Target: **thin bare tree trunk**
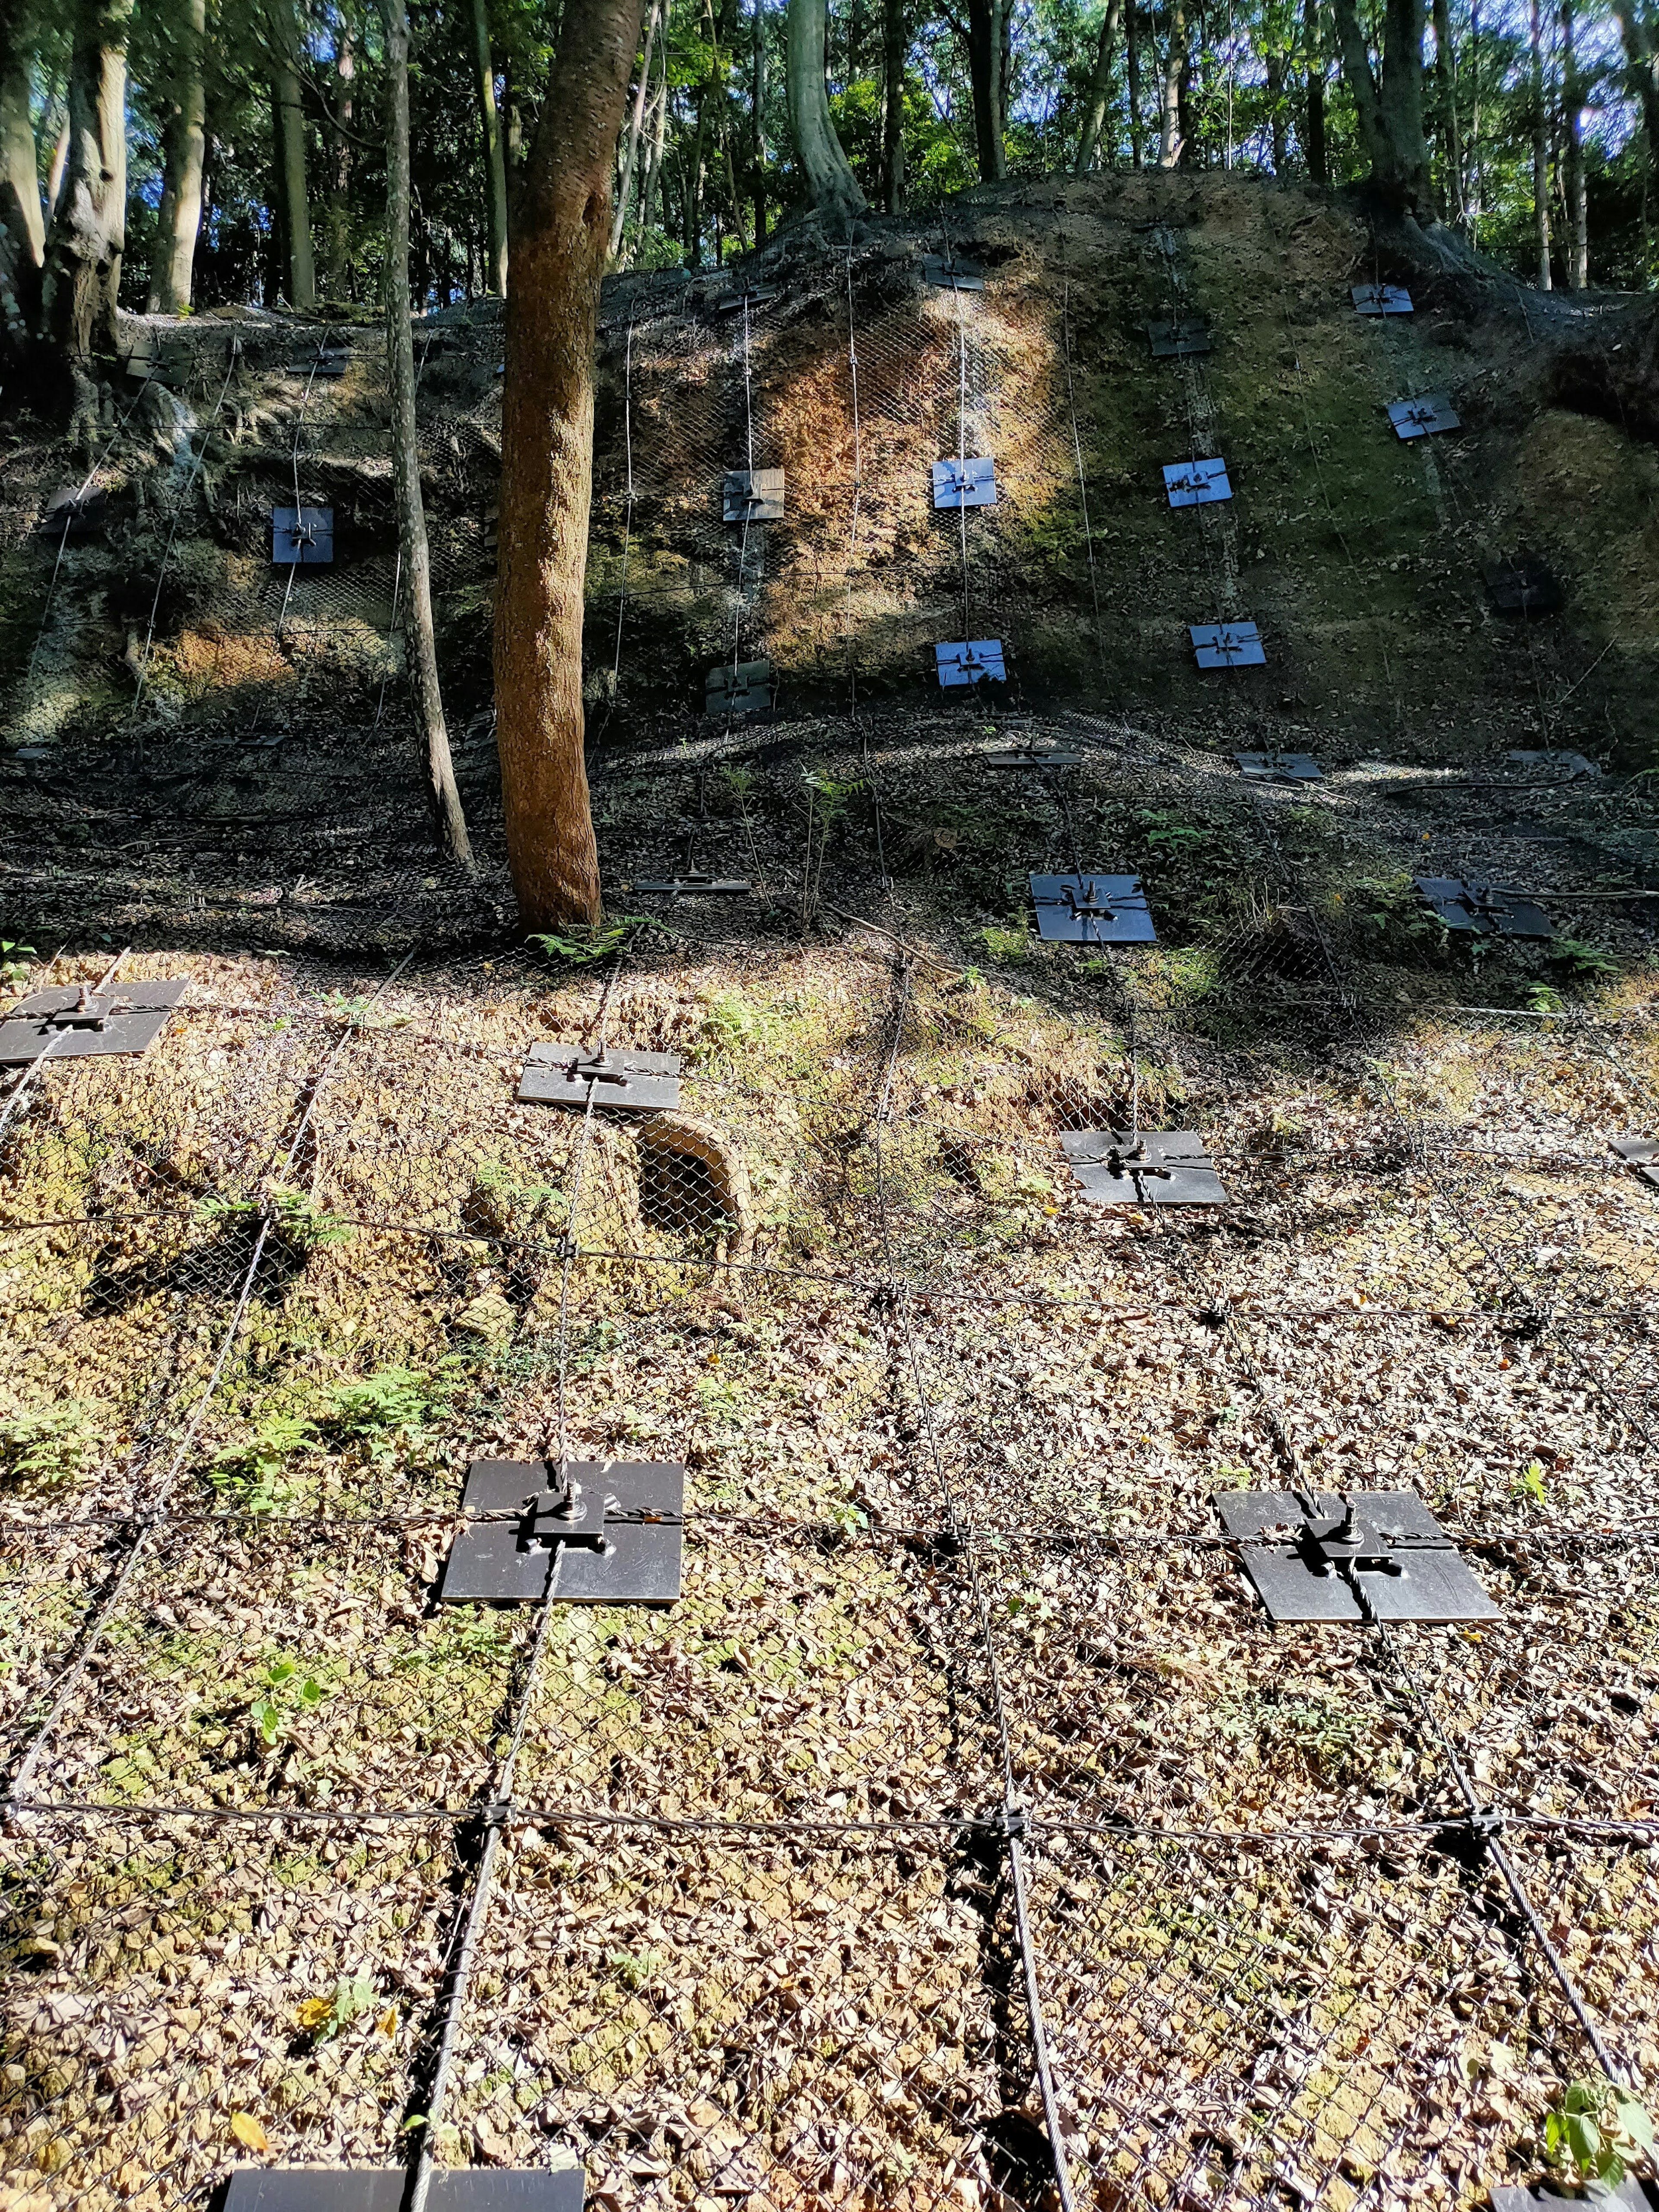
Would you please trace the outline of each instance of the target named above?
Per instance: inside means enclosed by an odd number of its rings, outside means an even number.
[[[1077,173],[1086,173],[1095,167],[1109,94],[1111,71],[1116,42],[1121,27],[1123,0],[1108,0],[1099,31],[1086,107],[1084,129],[1076,165]]]
[[[194,259],[201,222],[205,135],[204,55],[206,30],[206,0],[183,0],[178,10],[172,94],[164,137],[164,180],[148,303],[150,313],[175,313],[187,311],[191,302]]]
[[[351,131],[355,109],[356,52],[349,25],[343,22],[338,35],[333,70],[337,87],[333,112],[333,167],[326,212],[325,289],[330,298],[344,298],[348,289],[349,262],[349,191],[352,158]]]
[[[483,139],[491,288],[499,297],[506,297],[508,270],[508,221],[506,163],[496,99],[489,0],[471,0],[471,14]]]
[[[641,206],[640,228],[642,234],[650,228],[654,209],[662,185],[666,136],[668,101],[668,65],[665,40],[663,51],[663,68],[654,108],[648,161]]]
[[[813,208],[831,232],[844,232],[868,205],[836,134],[830,114],[826,78],[826,0],[787,0],[787,87],[790,114],[797,151]]]
[[[1581,291],[1588,286],[1588,228],[1587,186],[1583,139],[1583,87],[1577,64],[1574,0],[1560,0],[1559,15],[1562,40],[1562,100],[1564,113],[1564,190],[1567,222],[1567,289]]]
[[[883,25],[884,89],[882,186],[884,210],[891,216],[902,212],[905,194],[904,99],[908,40],[905,0],[884,0]]]
[[[1457,108],[1455,49],[1450,18],[1449,0],[1432,0],[1432,15],[1435,32],[1437,91],[1438,94],[1443,197],[1447,221],[1462,227],[1466,216],[1462,157]]]
[[[287,282],[289,306],[304,313],[314,310],[316,301],[315,270],[307,194],[306,133],[298,62],[299,32],[293,0],[281,0],[270,16],[276,46],[273,55],[272,95],[276,140],[276,156],[287,245]]]
[[[82,366],[97,351],[113,354],[116,339],[116,307],[124,246],[126,175],[125,126],[125,58],[133,0],[77,0],[68,91],[70,145],[63,185],[46,240],[41,295],[41,331],[46,343],[58,356]]]
[[[508,857],[521,921],[530,929],[599,918],[601,891],[583,754],[582,629],[592,475],[595,320],[609,239],[611,167],[640,36],[641,0],[564,0],[556,58],[519,198],[507,310],[495,645],[495,700]]]
[[[1533,113],[1533,194],[1540,289],[1549,292],[1553,288],[1549,207],[1548,117],[1544,89],[1540,0],[1530,0],[1529,21],[1530,90]]]
[[[406,659],[420,717],[428,792],[444,843],[454,860],[471,866],[471,848],[453,773],[437,668],[431,601],[431,568],[419,473],[409,270],[410,172],[408,75],[409,32],[404,0],[383,0],[386,76],[386,238],[384,278],[388,360],[392,404],[393,481],[398,525]]]
[[[1002,93],[1002,67],[1006,0],[969,0],[969,57],[978,169],[982,182],[1002,178],[1006,173]]]
[[[1161,170],[1172,170],[1180,165],[1184,148],[1180,107],[1181,88],[1187,61],[1187,28],[1184,0],[1170,0],[1168,46],[1161,89],[1159,145],[1158,164]]]
[[[1140,0],[1126,0],[1126,55],[1132,168],[1139,172],[1144,163],[1141,112]]]
[[[641,68],[631,112],[611,235],[610,253],[613,260],[620,251],[641,135],[652,65],[653,43],[660,14],[661,0],[651,0],[645,31]]]
[[[1322,34],[1320,0],[1304,0],[1304,61],[1305,88],[1305,154],[1310,180],[1322,187],[1329,180],[1326,129],[1326,52]]]
[[[1630,93],[1642,112],[1650,176],[1659,177],[1659,37],[1643,13],[1642,0],[1620,0],[1613,11],[1620,28],[1626,64],[1626,74]]]

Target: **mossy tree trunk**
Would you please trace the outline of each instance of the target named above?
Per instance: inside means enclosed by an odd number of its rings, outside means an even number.
[[[1355,0],[1334,0],[1334,15],[1344,76],[1352,97],[1372,191],[1391,210],[1414,217],[1432,218],[1434,210],[1423,115],[1425,0],[1384,0],[1381,52],[1375,67]]]
[[[1006,174],[1004,105],[1003,64],[1007,0],[968,0],[968,48],[977,163],[981,181],[1000,179]]]
[[[1109,100],[1113,62],[1122,20],[1123,0],[1109,0],[1101,22],[1086,104],[1084,127],[1076,166],[1078,173],[1086,173],[1097,166],[1100,140]]]
[[[592,475],[595,325],[599,288],[608,254],[612,161],[640,35],[641,0],[565,0],[555,66],[517,199],[507,314],[495,654],[495,701],[508,856],[520,918],[528,929],[599,917],[599,872],[583,754],[582,629]]]
[[[1169,9],[1168,41],[1160,96],[1160,122],[1158,166],[1162,170],[1172,170],[1179,166],[1185,148],[1181,114],[1182,86],[1187,66],[1187,23],[1184,0],[1171,0]]]
[[[826,76],[826,0],[788,0],[787,23],[788,106],[795,145],[812,207],[831,234],[843,233],[868,204],[837,138],[830,114]]]
[[[429,797],[444,843],[453,857],[469,866],[472,857],[455,781],[437,670],[431,600],[431,568],[419,474],[409,270],[410,170],[408,72],[409,36],[405,0],[383,0],[386,87],[386,240],[384,281],[392,416],[393,479],[399,532],[406,656],[420,723]]]
[[[150,313],[179,313],[191,305],[194,260],[201,222],[205,143],[204,47],[206,31],[206,0],[182,0],[176,14],[164,141],[164,177],[148,303]]]
[[[68,88],[69,149],[63,183],[46,240],[41,287],[40,329],[46,345],[60,359],[82,368],[98,352],[113,355],[116,341],[116,309],[124,246],[126,185],[125,106],[126,51],[132,15],[132,0],[76,0]]]
[[[299,27],[293,0],[277,0],[270,15],[272,40],[272,100],[276,178],[281,201],[287,250],[285,274],[289,305],[301,312],[313,312],[316,303],[315,270],[308,202],[306,128],[299,73]]]

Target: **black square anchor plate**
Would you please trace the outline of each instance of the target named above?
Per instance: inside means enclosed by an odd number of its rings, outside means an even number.
[[[933,491],[934,509],[954,511],[960,508],[988,507],[997,502],[994,457],[976,456],[962,459],[949,458],[935,461],[933,465]]]
[[[720,664],[709,671],[706,680],[705,711],[709,714],[745,714],[769,712],[773,705],[772,665],[765,659],[753,661]]]
[[[582,1517],[568,1536],[550,1509],[562,1495],[556,1471],[547,1462],[484,1460],[471,1464],[460,1510],[474,1525],[460,1531],[452,1547],[438,1594],[441,1602],[534,1602],[544,1598],[556,1552],[560,1560],[556,1600],[565,1604],[673,1603],[681,1592],[684,1470],[681,1464],[568,1462],[565,1472],[579,1490],[578,1510]]]
[[[985,766],[994,769],[1035,772],[1079,767],[1081,763],[1081,755],[1058,748],[1038,744],[1024,748],[994,751],[983,756]]]
[[[404,2169],[308,2167],[259,2168],[244,2165],[234,2169],[224,2201],[224,2212],[398,2212],[409,2182]],[[580,2165],[549,2169],[434,2168],[428,2202],[447,2212],[583,2212],[586,2179]]]
[[[1227,1194],[1198,1135],[1190,1131],[1137,1132],[1109,1130],[1062,1133],[1060,1143],[1085,1198],[1096,1203],[1164,1206],[1223,1204]]]
[[[1412,314],[1414,311],[1410,292],[1403,287],[1377,283],[1351,287],[1353,306],[1361,315]]]
[[[938,681],[945,688],[979,684],[982,681],[1006,681],[1006,673],[1001,640],[981,640],[935,644]]]
[[[722,878],[691,869],[676,877],[659,878],[636,878],[631,888],[639,895],[675,897],[695,896],[743,896],[751,895],[752,885],[747,878]]]
[[[101,534],[108,521],[109,502],[106,494],[66,483],[54,490],[36,527],[40,535],[65,544],[82,544]]]
[[[287,364],[286,374],[302,379],[337,379],[344,376],[350,364],[349,349],[343,346],[325,347],[312,352],[297,352]]]
[[[1029,879],[1041,938],[1048,941],[1124,944],[1156,942],[1156,931],[1139,877],[1130,874],[1045,875],[1033,872]]]
[[[1492,886],[1456,879],[1420,877],[1413,878],[1419,894],[1449,929],[1462,933],[1544,939],[1553,938],[1553,926],[1541,907],[1533,901]]]
[[[1598,764],[1579,751],[1569,749],[1551,748],[1534,750],[1510,750],[1505,753],[1504,760],[1519,767],[1543,771],[1553,780],[1564,777],[1572,780],[1599,777],[1601,772]]]
[[[1400,439],[1409,440],[1461,428],[1461,420],[1446,394],[1430,394],[1389,403],[1387,411]]]
[[[681,1056],[611,1047],[600,1054],[576,1044],[540,1041],[530,1047],[516,1096],[520,1102],[544,1103],[584,1109],[591,1094],[595,1108],[652,1111],[679,1106]]]
[[[1256,623],[1249,621],[1223,623],[1188,625],[1198,666],[1202,670],[1265,665],[1266,656]]]
[[[1184,357],[1206,355],[1212,351],[1212,337],[1209,324],[1200,317],[1150,322],[1146,326],[1152,358]]]
[[[1163,465],[1163,475],[1170,505],[1173,509],[1231,500],[1232,493],[1224,459],[1211,458]]]
[[[1244,776],[1249,780],[1290,782],[1322,779],[1322,773],[1313,755],[1297,752],[1240,753],[1232,756]]]
[[[1542,2178],[1528,2185],[1493,2186],[1489,2193],[1492,2212],[1651,2212],[1659,2200],[1659,2187],[1628,2175],[1616,2189],[1601,2182],[1587,2189],[1574,2188],[1554,2178]]]
[[[980,265],[963,257],[923,253],[921,257],[921,270],[925,282],[963,291],[983,291],[985,274]]]
[[[1531,555],[1519,554],[1483,565],[1483,578],[1496,611],[1534,619],[1561,610],[1565,599],[1561,582],[1544,562]]]
[[[1659,1188],[1659,1143],[1646,1139],[1609,1139],[1611,1149],[1618,1158],[1634,1168],[1642,1179],[1653,1187]]]
[[[0,1066],[32,1062],[49,1049],[52,1059],[143,1053],[163,1029],[169,1012],[179,1003],[187,988],[187,979],[167,979],[114,986],[100,994],[86,986],[59,987],[37,992],[21,1000],[0,1023]]]
[[[1364,1492],[1314,1496],[1307,1504],[1289,1492],[1220,1492],[1213,1501],[1224,1529],[1240,1542],[1242,1565],[1271,1618],[1277,1621],[1377,1620],[1430,1622],[1499,1618],[1499,1612],[1419,1497],[1403,1492]]]
[[[319,565],[332,563],[333,513],[331,507],[276,507],[272,514],[272,562],[276,565]]]
[[[782,520],[785,511],[785,471],[781,468],[727,471],[723,478],[723,520],[728,523]]]

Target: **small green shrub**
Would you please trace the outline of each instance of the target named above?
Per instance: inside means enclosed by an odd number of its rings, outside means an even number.
[[[1651,2157],[1655,2144],[1655,2124],[1644,2106],[1610,2080],[1577,2080],[1566,2086],[1546,2122],[1546,2148],[1552,2161],[1569,2170],[1579,2182],[1596,2181],[1617,2189],[1632,2162]]]
[[[210,1197],[201,1201],[198,1210],[205,1219],[222,1224],[258,1219],[268,1203],[273,1217],[273,1234],[280,1243],[301,1257],[324,1247],[349,1241],[355,1234],[353,1224],[319,1206],[306,1193],[279,1188],[273,1190],[266,1201]]]
[[[318,1439],[313,1423],[298,1416],[272,1413],[261,1421],[247,1441],[217,1453],[209,1470],[209,1478],[222,1501],[256,1513],[270,1512],[292,1501],[295,1487],[285,1479],[288,1460],[301,1451],[315,1448]]]
[[[13,940],[0,939],[0,986],[13,988],[22,985],[27,979],[30,963],[40,957],[34,947]]]
[[[279,1657],[263,1670],[258,1693],[250,1705],[247,1716],[264,1749],[274,1749],[290,1732],[295,1723],[314,1712],[329,1694],[315,1674],[304,1670],[296,1661]]]
[[[569,924],[562,932],[532,934],[526,940],[550,957],[575,968],[596,964],[623,951],[638,933],[665,927],[647,916],[622,915],[597,924]]]
[[[0,1422],[0,1472],[21,1482],[40,1483],[65,1480],[80,1472],[98,1453],[102,1440],[103,1409],[93,1401],[70,1398],[52,1401]]]

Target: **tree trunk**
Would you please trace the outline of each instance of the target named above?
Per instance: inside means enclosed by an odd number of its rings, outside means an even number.
[[[1263,56],[1270,112],[1269,118],[1274,177],[1283,177],[1287,166],[1287,123],[1285,96],[1286,57],[1282,48],[1273,46]]]
[[[1006,174],[1002,100],[1002,61],[1006,0],[969,0],[969,58],[977,164],[981,182],[999,179]]]
[[[613,260],[620,251],[641,135],[652,65],[653,43],[660,13],[661,0],[651,0],[645,31],[642,57],[638,82],[633,103],[610,241],[610,254]],[[483,5],[483,0],[475,0],[475,4]]]
[[[1659,37],[1641,13],[1641,0],[1625,0],[1614,8],[1626,61],[1626,75],[1630,91],[1642,114],[1650,177],[1659,177]]]
[[[1538,263],[1538,288],[1545,292],[1553,289],[1549,208],[1548,117],[1544,89],[1540,8],[1540,0],[1530,0],[1529,30],[1530,91],[1533,112],[1533,186],[1534,223]]]
[[[164,179],[148,301],[149,313],[177,313],[187,311],[191,303],[193,264],[202,214],[205,105],[203,70],[206,24],[206,0],[183,0],[178,10],[173,77],[164,134]]]
[[[764,124],[768,78],[763,0],[753,0],[751,70],[751,148],[753,168],[754,233],[757,249],[765,245],[768,234],[768,198],[766,172],[768,151]],[[659,147],[656,164],[660,165]]]
[[[813,208],[830,235],[846,234],[854,219],[866,210],[867,204],[834,131],[829,110],[826,79],[826,0],[788,0],[787,20],[787,75],[789,112],[796,149]]]
[[[1131,166],[1136,172],[1143,167],[1141,112],[1141,77],[1139,36],[1140,17],[1139,0],[1126,0],[1126,60],[1130,130]]]
[[[595,320],[610,231],[609,173],[640,35],[641,0],[564,0],[556,63],[523,180],[512,248],[515,276],[507,301],[495,651],[495,699],[508,856],[521,920],[528,929],[599,917],[599,871],[583,755],[582,628],[592,471]]]
[[[905,192],[905,158],[903,125],[904,97],[908,38],[904,0],[884,0],[884,39],[883,203],[885,212],[894,216],[902,212]]]
[[[1328,180],[1325,103],[1326,82],[1326,60],[1320,13],[1320,0],[1304,0],[1304,70],[1306,98],[1305,152],[1310,180],[1317,186],[1324,186]]]
[[[333,112],[333,166],[327,210],[325,243],[325,291],[330,298],[345,298],[349,281],[350,223],[349,198],[352,153],[351,131],[355,109],[355,46],[349,24],[341,22],[335,58],[336,94]]]
[[[41,331],[47,345],[62,358],[83,366],[96,350],[113,355],[116,341],[116,307],[124,246],[126,175],[125,130],[125,56],[134,0],[76,0],[68,92],[70,146],[62,188],[46,240],[41,292]]]
[[[506,165],[495,93],[489,0],[471,0],[471,15],[482,128],[486,210],[488,218],[491,289],[500,297],[506,297],[507,281],[507,214]]]
[[[313,312],[316,302],[314,261],[307,198],[306,131],[298,68],[299,32],[292,0],[281,0],[270,16],[277,44],[273,56],[272,94],[276,139],[276,155],[287,246],[286,276],[289,306],[301,312]]]
[[[1560,0],[1559,16],[1562,37],[1564,133],[1564,179],[1568,246],[1566,265],[1568,289],[1583,290],[1588,287],[1588,240],[1587,184],[1583,151],[1582,115],[1584,94],[1576,56],[1574,0]]]
[[[1334,13],[1344,76],[1353,97],[1362,148],[1366,156],[1372,190],[1387,206],[1399,213],[1426,217],[1432,214],[1432,198],[1422,110],[1422,92],[1425,0],[1385,0],[1382,52],[1378,72],[1374,72],[1355,0],[1334,0]]]
[[[443,842],[453,859],[471,866],[470,842],[455,783],[437,670],[431,601],[431,568],[419,472],[409,265],[410,203],[410,199],[408,80],[409,32],[404,0],[383,0],[386,82],[386,234],[384,289],[392,410],[393,483],[399,533],[406,660],[421,723],[428,788]]]
[[[1462,228],[1466,219],[1462,154],[1457,111],[1455,50],[1449,11],[1449,0],[1431,0],[1436,46],[1436,77],[1438,101],[1443,198],[1446,220]]]
[[[35,143],[30,112],[28,56],[12,46],[7,28],[0,25],[0,359],[22,360],[38,318],[45,235]]]
[[[1161,89],[1159,144],[1158,167],[1162,170],[1172,170],[1179,166],[1185,146],[1181,125],[1181,88],[1187,58],[1187,28],[1184,0],[1170,0],[1168,45]]]
[[[641,234],[650,228],[654,207],[661,188],[665,150],[668,100],[667,60],[667,41],[665,38],[663,52],[663,70],[655,105],[649,160],[641,201]]]
[[[1078,173],[1087,173],[1096,167],[1101,134],[1106,113],[1115,46],[1121,26],[1124,0],[1108,0],[1100,27],[1087,100],[1083,132],[1076,165]]]

